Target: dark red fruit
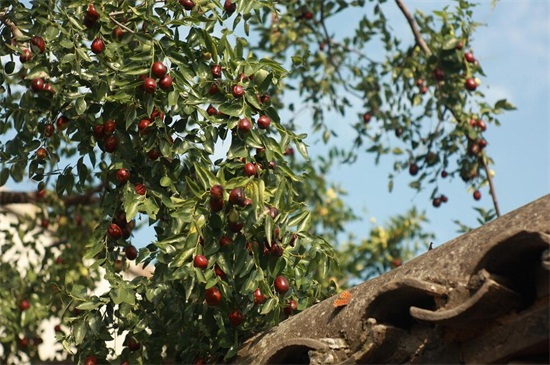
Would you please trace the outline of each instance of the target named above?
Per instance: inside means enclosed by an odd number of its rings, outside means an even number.
[[[36,198],[38,199],[42,199],[44,198],[46,194],[46,190],[44,189],[40,190],[39,189],[36,193]]]
[[[482,131],[486,131],[487,127],[485,122],[482,120],[477,120],[476,122],[476,126]]]
[[[213,78],[220,78],[222,75],[222,68],[221,66],[216,64],[211,66],[211,73]]]
[[[278,258],[279,256],[280,258],[283,254],[284,249],[283,248],[281,245],[274,243],[271,246],[270,251],[271,255]]]
[[[157,160],[160,156],[161,155],[159,150],[155,148],[154,148],[147,152],[147,154],[148,158],[153,161]]]
[[[222,279],[224,279],[226,277],[226,273],[216,264],[214,270],[216,275]]]
[[[205,269],[207,268],[208,264],[208,260],[205,256],[201,255],[196,255],[194,258],[193,263],[194,267],[196,267],[204,270]]]
[[[289,316],[294,313],[297,309],[297,303],[296,301],[291,299],[291,300],[288,301],[287,305],[283,308],[283,312],[288,316]]]
[[[184,9],[189,11],[192,10],[195,5],[193,1],[191,0],[179,0],[180,6],[181,4],[184,8]]]
[[[97,365],[98,363],[96,356],[92,355],[89,355],[85,357],[84,365]]]
[[[442,203],[444,203],[448,202],[448,197],[444,195],[440,195],[442,196],[440,198]]]
[[[36,154],[37,158],[41,160],[42,160],[46,159],[48,154],[46,149],[42,147],[41,147],[37,149]]]
[[[279,294],[283,294],[284,295],[289,289],[289,283],[285,276],[277,276],[274,281],[274,285],[275,289]]]
[[[97,11],[94,6],[94,4],[89,4],[85,17],[85,22],[84,22],[87,27],[90,27],[99,19],[100,15]]]
[[[421,94],[426,94],[428,90],[429,89],[425,86],[423,86],[420,90]]]
[[[229,230],[234,233],[237,233],[241,231],[244,226],[244,223],[240,222],[234,222],[236,223],[230,222],[229,221],[228,226]]]
[[[40,52],[40,53],[44,53],[45,49],[45,44],[44,39],[38,36],[33,36],[35,37],[31,38],[31,44],[38,48]]]
[[[487,146],[488,142],[484,139],[479,139],[477,143],[481,149],[485,148]]]
[[[99,38],[97,38],[93,40],[91,44],[91,49],[94,54],[98,54],[102,53],[105,49],[105,44],[103,40]]]
[[[216,184],[217,185],[213,185],[210,189],[210,196],[213,198],[219,199],[223,199],[223,197],[224,189],[222,185]]]
[[[30,339],[26,337],[22,337],[24,338],[19,338],[18,341],[20,347],[27,347],[29,345],[30,341]]]
[[[371,118],[371,114],[367,112],[363,114],[363,122],[366,124],[370,122]]]
[[[469,91],[475,91],[477,87],[477,84],[475,79],[473,78],[469,78],[465,80],[464,87]]]
[[[116,173],[116,178],[119,182],[123,183],[127,182],[130,176],[130,174],[129,170],[125,168],[120,168],[122,169],[118,169]]]
[[[233,85],[232,90],[231,88],[232,94],[235,98],[239,98],[243,96],[244,94],[244,87],[240,85]]]
[[[19,307],[21,311],[25,311],[29,309],[31,307],[31,303],[26,299],[20,300]]]
[[[221,247],[224,247],[229,245],[233,243],[233,240],[226,236],[222,236],[219,241]]]
[[[413,163],[409,165],[409,171],[410,175],[414,176],[418,174],[419,169],[418,165],[414,163]]]
[[[245,319],[244,315],[237,309],[236,309],[229,313],[229,320],[232,326],[239,326]]]
[[[252,176],[256,175],[257,171],[257,166],[254,164],[249,162],[245,164],[243,168],[246,175],[248,176]]]
[[[157,87],[157,83],[156,83],[155,79],[147,77],[144,81],[143,84],[143,88],[145,92],[149,94],[153,94],[155,91]]]
[[[444,178],[445,178],[449,175],[448,174],[444,169],[441,173],[441,177]]]
[[[107,120],[103,125],[103,133],[108,136],[112,135],[115,132],[116,128],[116,122],[113,120]]]
[[[270,96],[268,95],[262,95],[260,98],[260,102],[263,104],[265,104],[269,102],[270,102]]]
[[[244,189],[240,188],[235,188],[231,190],[229,197],[229,201],[233,204],[240,205],[238,206],[243,206],[245,198],[245,196]]]
[[[311,11],[306,11],[302,14],[304,19],[309,20],[313,19],[314,15]]]
[[[152,123],[153,122],[149,119],[141,119],[139,123],[138,124],[138,130],[140,134],[146,134],[150,133],[151,129],[147,129]]]
[[[112,153],[117,150],[118,144],[118,139],[114,136],[109,136],[105,138],[104,143],[104,148],[106,152]]]
[[[30,50],[26,49],[24,49],[21,54],[20,53],[19,59],[21,63],[25,63],[32,59],[32,54]]]
[[[125,246],[124,250],[126,258],[129,260],[134,260],[136,259],[138,255],[138,251],[136,247],[130,244],[130,245]]]
[[[104,125],[102,124],[98,124],[93,127],[93,135],[96,140],[99,140],[103,138],[104,136]]]
[[[218,85],[217,85],[213,83],[210,87],[208,91],[209,95],[214,95],[218,93],[219,93],[219,89]]]
[[[61,325],[58,324],[54,326],[54,331],[57,332],[61,332],[62,330]]]
[[[236,9],[236,4],[234,4],[230,1],[232,0],[225,0],[224,7],[224,9],[228,15],[230,15],[234,13]]]
[[[140,343],[135,340],[134,338],[130,337],[127,340],[127,345],[129,350],[133,352],[139,350],[141,347]]]
[[[268,210],[268,214],[269,214],[271,218],[275,219],[278,214],[279,214],[279,210],[275,207],[269,207]]]
[[[158,61],[155,61],[151,67],[151,71],[154,76],[158,78],[161,78],[165,76],[167,72],[167,68],[162,62]]]
[[[482,196],[480,191],[478,190],[476,190],[475,192],[474,190],[473,197],[476,201],[479,201],[481,199],[481,195]]]
[[[419,87],[423,86],[424,82],[424,80],[420,78],[416,80],[416,86]]]
[[[220,290],[215,287],[210,287],[212,288],[207,289],[205,295],[206,301],[208,305],[212,306],[216,306],[220,304],[222,297]]]
[[[437,208],[438,207],[440,206],[442,201],[441,200],[440,198],[434,198],[432,201],[432,205]]]
[[[55,129],[53,125],[54,124],[48,123],[44,126],[43,135],[45,137],[50,137],[54,134],[55,130]]]
[[[254,301],[255,305],[259,305],[264,303],[266,299],[266,296],[261,292],[260,288],[258,288],[254,291],[253,296],[254,294]]]
[[[39,92],[43,90],[44,88],[44,80],[41,78],[34,78],[31,82],[31,87],[32,91],[37,92]]]
[[[171,76],[170,75],[166,75],[160,79],[158,85],[159,83],[159,87],[163,90],[168,90],[173,84],[173,80]]]
[[[294,156],[294,149],[292,147],[288,147],[288,149],[287,147],[284,153],[284,155],[290,156]]]
[[[462,41],[461,41],[456,45],[456,49],[458,50],[462,50],[462,49],[464,45]]]
[[[243,133],[246,133],[250,131],[252,127],[252,125],[251,121],[247,118],[243,118],[239,121],[238,126],[238,130]]]
[[[145,185],[141,183],[139,183],[135,185],[135,190],[137,194],[141,195],[145,195],[147,190]]]
[[[56,121],[56,125],[58,130],[64,130],[68,127],[69,123],[69,118],[63,115],[61,115]]]
[[[435,80],[440,81],[444,80],[445,76],[445,74],[443,70],[439,68],[435,68],[433,72],[433,76]]]
[[[122,238],[122,230],[118,224],[112,223],[108,228],[108,236],[112,239],[117,240],[121,238]]]
[[[219,212],[223,209],[224,203],[223,199],[211,197],[209,202],[211,210],[213,213]]]
[[[218,115],[218,111],[213,105],[209,105],[206,110],[207,114],[211,116],[216,115]]]
[[[465,60],[470,63],[474,63],[476,60],[473,54],[474,53],[468,52],[464,54]]]
[[[32,341],[32,342],[34,346],[38,346],[43,343],[43,339],[40,337],[35,337]]]
[[[121,27],[118,26],[114,28],[112,32],[112,35],[114,39],[121,40],[123,37],[125,33]]]
[[[265,129],[269,128],[270,124],[271,124],[271,120],[268,116],[264,115],[263,115],[258,118],[257,124],[260,129]]]

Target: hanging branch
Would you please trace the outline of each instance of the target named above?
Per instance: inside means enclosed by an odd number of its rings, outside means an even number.
[[[416,43],[429,58],[432,53],[419,31],[417,27],[414,19],[403,2],[402,0],[395,0],[397,5],[402,12],[406,18],[409,24],[414,36]],[[483,165],[489,185],[492,199],[496,215],[500,218],[501,214],[494,186],[494,184],[487,161],[483,157],[482,161]],[[454,117],[458,120],[458,119],[453,110],[449,108]]]
[[[397,5],[402,12],[406,18],[409,24],[415,38],[416,43],[428,57],[432,54],[432,53],[419,31],[417,27],[414,19],[403,2],[400,0],[396,0]]]

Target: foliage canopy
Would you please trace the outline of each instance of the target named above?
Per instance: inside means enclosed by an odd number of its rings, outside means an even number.
[[[512,107],[505,99],[489,106],[477,87],[483,68],[466,49],[476,24],[472,19],[474,5],[464,0],[430,15],[418,13],[413,17],[401,1],[395,1],[409,22],[416,41],[407,45],[393,34],[384,12],[386,1],[272,1],[148,0],[92,1],[45,0],[25,2],[0,0],[2,55],[0,129],[0,186],[29,179],[37,182],[37,192],[24,197],[38,206],[38,215],[22,217],[15,227],[22,245],[18,244],[13,229],[4,231],[1,255],[17,262],[33,251],[39,256],[24,268],[3,263],[0,272],[0,338],[4,359],[36,358],[42,319],[59,318],[57,338],[80,364],[114,359],[139,363],[231,359],[246,336],[279,323],[295,306],[299,311],[332,294],[347,278],[367,278],[391,268],[412,255],[418,242],[427,243],[431,236],[421,230],[425,215],[413,209],[372,231],[370,238],[336,252],[328,242],[336,242],[345,222],[356,218],[323,176],[334,162],[352,163],[358,153],[393,154],[395,174],[405,170],[413,176],[411,188],[433,188],[432,199],[442,201],[436,182],[446,176],[459,176],[474,189],[491,182],[483,133],[488,124],[499,124],[496,115]],[[297,112],[303,107],[313,110],[313,130],[327,143],[338,127],[324,118],[331,110],[352,118],[357,135],[351,147],[332,148],[318,161],[309,160],[305,136],[291,120],[282,120],[278,112],[284,108]],[[349,9],[364,13],[354,33],[338,40],[326,23]],[[154,266],[154,275],[128,280],[120,273],[129,260]],[[135,225],[154,226],[155,241],[137,250],[133,245]],[[110,285],[109,292],[93,292],[94,283],[103,277]],[[125,343],[121,354],[105,344],[116,337]],[[372,47],[384,49],[385,58],[375,60],[367,53]],[[284,104],[287,90],[294,90],[301,98]],[[53,242],[44,248],[44,234]]]

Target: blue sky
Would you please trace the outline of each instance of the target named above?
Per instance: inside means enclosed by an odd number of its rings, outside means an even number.
[[[487,75],[480,88],[491,103],[505,97],[519,109],[500,115],[501,127],[490,126],[485,134],[489,144],[486,151],[495,160],[495,186],[502,214],[506,213],[550,192],[549,183],[549,120],[548,115],[549,93],[549,9],[547,0],[535,1],[499,1],[494,9],[488,0],[474,10],[474,20],[487,24],[478,28],[470,45]],[[387,187],[387,177],[393,161],[392,157],[382,158],[380,165],[374,165],[374,155],[363,154],[354,165],[336,166],[328,177],[349,193],[344,200],[364,219],[360,222],[349,224],[347,230],[359,238],[366,236],[371,226],[370,219],[375,218],[378,224],[386,221],[391,215],[402,213],[414,205],[427,212],[430,222],[427,229],[437,235],[435,245],[441,244],[457,236],[457,225],[452,222],[457,219],[470,226],[477,226],[474,206],[488,209],[492,207],[488,188],[482,188],[483,199],[479,202],[475,202],[461,179],[445,180],[439,184],[440,191],[449,197],[449,202],[438,208],[433,208],[429,199],[431,189],[418,193],[407,186],[410,178],[405,171],[395,181],[393,193],[389,193]],[[385,5],[393,29],[413,43],[412,35],[404,18],[392,1]],[[410,10],[419,9],[427,13],[448,4],[455,6],[449,1],[405,1]],[[344,21],[338,21],[338,27],[344,27],[341,32],[350,34],[360,15],[349,13]],[[318,138],[310,138],[311,154],[322,152],[324,145],[315,142]],[[300,117],[301,124],[307,127],[312,116],[305,114]],[[353,132],[342,127],[342,135],[354,136]]]

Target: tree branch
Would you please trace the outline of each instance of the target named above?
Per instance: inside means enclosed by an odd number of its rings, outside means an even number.
[[[414,35],[416,43],[428,57],[432,54],[432,53],[420,33],[413,18],[405,5],[402,0],[395,0],[397,5],[402,12],[406,18]],[[489,185],[494,207],[498,218],[501,216],[500,210],[497,198],[493,180],[489,168],[485,159],[483,159],[483,165]],[[449,108],[449,109],[456,119],[456,116],[453,110]]]
[[[395,0],[397,5],[406,18],[409,24],[415,38],[416,43],[428,57],[432,54],[432,53],[419,31],[417,27],[414,19],[403,2],[400,0]]]
[[[5,191],[0,191],[0,206],[11,204],[24,204],[28,203],[33,204],[39,201],[36,195],[36,192],[27,192]],[[98,201],[98,198],[94,194],[98,193],[103,189],[103,185],[101,185],[92,189],[81,195],[72,195],[61,198],[61,199],[65,206],[69,206],[81,204],[92,204]]]
[[[5,10],[1,10],[3,11],[0,11],[0,22],[1,22],[7,26],[10,30],[14,38],[17,39],[24,38],[24,35],[18,27],[10,19],[6,18],[6,14]]]
[[[493,202],[495,210],[497,217],[501,217],[501,214],[495,190],[492,176],[491,176],[489,167],[487,161],[487,160],[484,156],[482,159],[483,167],[485,171],[487,179],[489,184],[490,192]]]

